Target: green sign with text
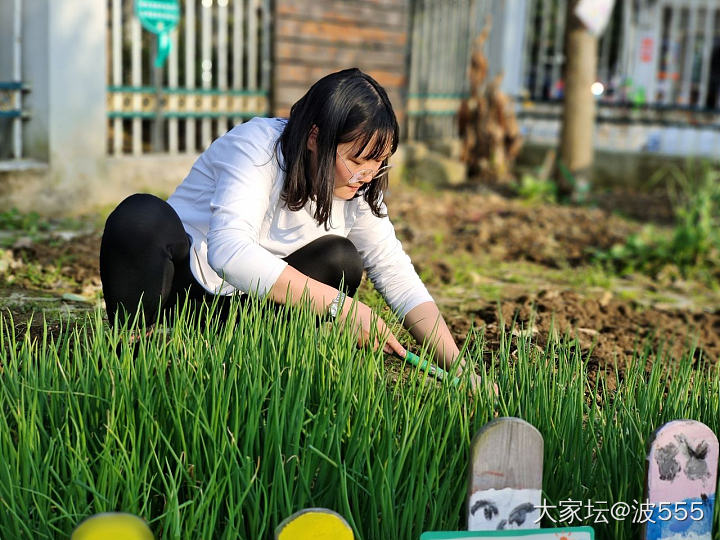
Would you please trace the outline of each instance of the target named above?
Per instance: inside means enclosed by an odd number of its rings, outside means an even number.
[[[144,28],[149,31],[155,33],[158,37],[158,44],[155,62],[155,67],[162,67],[171,49],[170,33],[178,23],[180,18],[180,8],[178,0],[135,0],[135,13]]]

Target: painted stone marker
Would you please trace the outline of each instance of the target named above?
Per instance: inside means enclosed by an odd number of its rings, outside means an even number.
[[[654,433],[648,457],[647,497],[653,511],[645,525],[645,540],[712,540],[712,522],[717,481],[718,455],[718,438],[705,424],[690,420],[677,420],[665,424]]]
[[[80,523],[71,536],[71,540],[154,540],[153,535],[146,523],[140,518],[134,515],[126,513],[101,513],[90,517]]]
[[[353,540],[354,536],[351,528],[342,516],[331,510],[320,508],[312,508],[299,511],[284,520],[275,530],[275,540]]]
[[[543,437],[535,427],[520,418],[499,418],[487,424],[476,434],[471,447],[467,512],[467,531],[482,531],[512,529],[539,529],[539,523],[542,485],[543,459]]]
[[[569,527],[567,528],[553,528],[533,530],[474,531],[452,532],[426,532],[421,535],[420,540],[453,540],[479,538],[501,538],[504,540],[594,540],[594,530],[590,527]]]

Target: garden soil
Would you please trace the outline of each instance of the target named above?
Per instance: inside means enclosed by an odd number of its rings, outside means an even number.
[[[572,277],[590,268],[590,249],[606,249],[638,231],[642,223],[618,217],[604,209],[527,203],[490,192],[458,191],[429,192],[400,186],[387,193],[387,205],[399,238],[436,299],[458,343],[464,341],[471,326],[483,331],[489,351],[498,347],[502,327],[515,323],[515,335],[529,334],[540,348],[552,337],[566,335],[591,359],[591,365],[607,367],[629,361],[646,343],[661,344],[671,359],[690,353],[697,360],[701,355],[715,363],[720,356],[720,306],[718,292],[673,276],[655,279],[638,276],[623,277],[603,286],[587,286]],[[64,306],[89,309],[101,299],[98,263],[100,232],[81,234],[66,241],[50,232],[42,238],[21,237],[4,253],[5,265],[0,267],[0,305],[13,312],[16,327],[30,311],[46,311],[48,295]],[[462,283],[457,282],[456,261],[461,261],[466,271]],[[493,298],[483,296],[490,286],[494,292]],[[520,279],[513,268],[522,269]]]
[[[591,250],[606,250],[637,232],[646,224],[616,216],[606,209],[544,204],[529,204],[492,193],[450,192],[421,196],[417,193],[395,190],[388,198],[388,207],[397,231],[419,272],[431,276],[429,288],[439,304],[454,335],[460,340],[464,339],[471,325],[483,330],[489,349],[498,349],[501,327],[516,324],[515,334],[530,334],[538,346],[544,347],[550,337],[569,336],[591,360],[591,364],[611,366],[629,361],[646,346],[661,347],[668,358],[677,359],[684,355],[716,361],[720,356],[720,295],[702,284],[685,281],[670,267],[664,275],[653,278],[637,275],[624,276],[603,287],[584,285],[575,278],[563,283],[562,276],[572,276],[591,267]],[[474,292],[475,285],[459,286],[453,283],[453,260],[464,254],[463,260],[484,259],[473,278],[479,284],[490,282],[498,287],[499,298],[486,302]],[[488,280],[482,270],[500,264],[507,275]],[[658,222],[667,222],[667,210],[659,204]],[[427,255],[423,245],[448,256]],[[513,267],[523,267],[522,280],[517,279]]]

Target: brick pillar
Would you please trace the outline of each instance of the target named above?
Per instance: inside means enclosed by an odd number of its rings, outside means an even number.
[[[346,68],[357,67],[374,77],[387,91],[401,126],[404,116],[407,77],[406,54],[409,0],[367,0],[360,2],[352,0],[275,0],[273,114],[287,117],[292,104],[304,94],[311,85],[326,74]]]

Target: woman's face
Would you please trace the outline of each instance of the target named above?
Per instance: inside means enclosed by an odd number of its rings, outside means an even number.
[[[364,148],[356,158],[353,143],[342,143],[337,146],[337,151],[335,163],[335,172],[334,195],[339,198],[347,200],[351,199],[357,194],[358,190],[368,183],[373,181],[373,177],[382,165],[382,161],[390,156],[390,151],[380,160],[370,160],[363,157],[371,150],[373,141],[371,140],[366,148]],[[358,181],[356,174],[361,171],[373,171],[364,178]],[[353,182],[349,184],[351,178]]]
[[[384,160],[390,157],[392,149],[388,148],[386,153],[379,159],[369,159],[362,157],[371,153],[375,142],[375,137],[372,137],[365,148],[356,157],[357,151],[354,142],[340,143],[336,149],[334,175],[334,186],[333,193],[336,197],[347,200],[352,199],[365,184],[372,182],[375,175],[379,170]],[[317,170],[317,147],[316,138],[317,134],[316,128],[311,132],[306,146],[310,152],[311,166],[313,170]],[[363,172],[368,173],[363,176]]]

